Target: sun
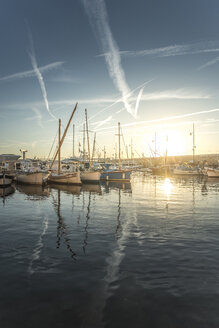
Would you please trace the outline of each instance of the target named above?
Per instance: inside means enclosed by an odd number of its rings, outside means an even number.
[[[160,156],[164,156],[167,151],[167,155],[170,156],[181,155],[185,153],[185,140],[184,140],[182,135],[177,131],[173,130],[171,130],[164,132],[160,132],[157,136],[156,144],[157,152]]]

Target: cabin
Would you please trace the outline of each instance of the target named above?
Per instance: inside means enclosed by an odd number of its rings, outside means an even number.
[[[0,171],[5,170],[9,171],[14,170],[16,170],[17,162],[20,157],[20,155],[8,154],[1,154],[0,157]]]

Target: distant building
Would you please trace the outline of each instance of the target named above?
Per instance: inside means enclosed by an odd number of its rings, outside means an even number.
[[[16,169],[16,164],[18,160],[20,157],[20,155],[8,154],[1,154],[0,157],[0,172],[3,169],[12,170]]]

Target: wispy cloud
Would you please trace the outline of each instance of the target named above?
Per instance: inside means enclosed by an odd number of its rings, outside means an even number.
[[[122,67],[119,49],[114,39],[108,22],[108,18],[104,0],[82,0],[82,2],[88,15],[93,29],[97,38],[100,43],[102,48],[105,53],[105,60],[108,68],[109,74],[118,90],[122,96],[122,100],[127,111],[129,113],[134,116],[135,115],[135,111],[132,107],[127,95],[131,92],[126,81],[125,73]]]
[[[210,61],[209,61],[205,64],[199,67],[197,70],[201,70],[209,66],[216,64],[219,60],[219,56],[214,59]]]
[[[42,121],[42,116],[39,110],[35,107],[32,108],[32,109],[35,115],[36,116],[29,117],[24,119],[27,121],[36,120],[37,120],[38,125],[42,128],[43,128]]]
[[[105,120],[103,120],[92,124],[96,124],[95,129],[97,129],[105,124],[108,124],[106,123],[110,124],[109,123],[112,119],[112,116],[107,117]]]
[[[211,99],[212,95],[205,92],[192,89],[182,88],[177,89],[173,89],[165,90],[142,94],[141,101],[171,100],[172,99],[186,100]],[[103,105],[110,104],[98,111],[92,116],[89,119],[89,121],[93,120],[93,119],[114,106],[122,103],[122,98],[120,97],[116,99],[112,96],[106,96],[108,97],[85,98],[76,99],[72,99],[50,100],[50,106],[57,106],[57,108],[54,108],[54,111],[58,111],[65,108],[64,106],[70,106],[74,105],[77,100],[80,104],[89,105]],[[0,109],[4,110],[5,109],[27,109],[31,107],[41,107],[45,104],[42,102],[33,102],[19,103],[18,102],[5,105],[0,105]],[[129,96],[132,101],[134,98],[133,94],[137,89],[141,89],[142,85],[136,88],[130,92]],[[117,113],[125,109],[123,108],[117,109]]]
[[[191,44],[184,44],[172,45],[164,47],[153,48],[151,49],[124,51],[120,51],[120,55],[123,56],[132,57],[147,56],[166,57],[175,56],[188,55],[192,55],[206,53],[214,53],[219,52],[219,41],[209,41],[205,42],[198,42]],[[97,56],[104,56],[108,55],[108,53],[104,53],[99,55]]]
[[[219,108],[215,108],[215,109],[200,111],[195,112],[191,113],[184,114],[172,116],[160,118],[158,119],[149,120],[138,122],[133,122],[125,124],[122,124],[122,127],[124,127],[139,126],[147,124],[163,122],[173,120],[189,117],[193,117],[199,115],[209,114],[215,112],[219,112]],[[97,130],[98,132],[100,131],[114,129],[118,127],[116,126],[110,126],[112,127],[107,127]]]
[[[30,48],[30,50],[29,54],[33,68],[34,71],[39,82],[43,96],[45,105],[48,112],[50,116],[56,120],[58,119],[52,114],[52,113],[50,110],[48,101],[47,96],[47,94],[43,77],[37,65],[36,57],[35,55],[33,41],[32,36],[29,30]]]
[[[13,74],[7,76],[1,77],[0,78],[0,82],[6,82],[15,80],[20,79],[26,78],[33,77],[36,75],[34,68],[33,70],[30,70]],[[59,62],[50,63],[50,64],[43,66],[38,68],[41,73],[55,69],[56,69],[63,65],[64,62],[59,61]]]

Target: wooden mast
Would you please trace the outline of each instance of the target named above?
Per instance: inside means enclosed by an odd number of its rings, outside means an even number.
[[[60,143],[58,150],[57,150],[52,162],[50,166],[50,170],[51,169],[55,161],[59,151],[59,148],[61,148],[62,145],[64,140],[70,124],[74,114],[77,108],[78,103],[76,103],[75,107],[72,113],[68,123],[61,139]]]
[[[61,159],[61,145],[60,147],[61,139],[61,119],[59,119],[59,127],[58,142],[58,175],[60,175]]]
[[[119,147],[119,171],[121,168],[121,164],[120,151],[120,121],[118,124],[118,133],[119,143],[118,141]]]
[[[73,159],[75,156],[75,126],[73,123]]]
[[[89,169],[91,166],[90,151],[89,137],[88,126],[87,113],[87,109],[85,109],[85,113],[86,123],[86,129],[87,137],[88,151],[89,165]]]

